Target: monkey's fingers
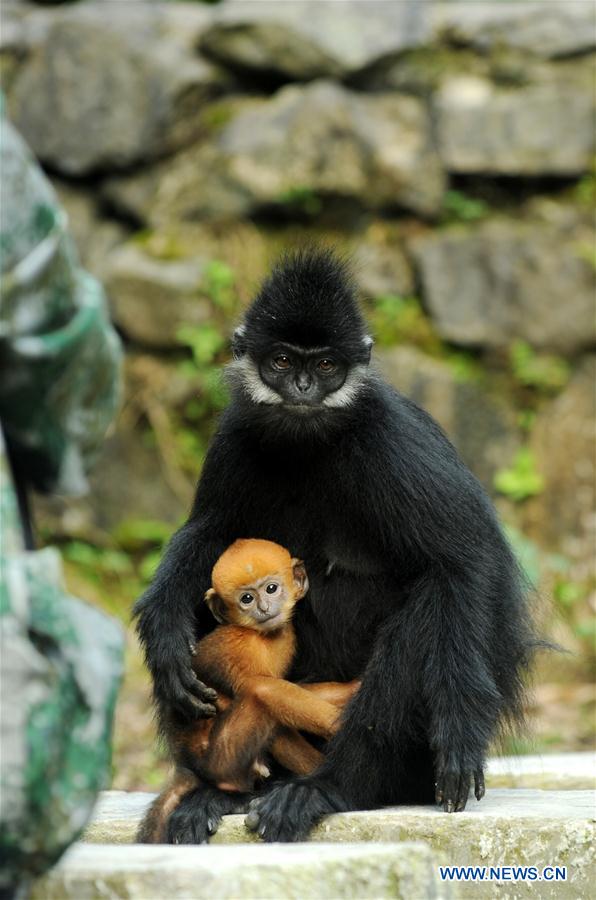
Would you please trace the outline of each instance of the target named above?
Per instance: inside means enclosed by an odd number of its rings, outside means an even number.
[[[474,774],[475,796],[478,801],[479,801],[484,797],[485,793],[485,783],[483,770],[480,768],[475,770]]]
[[[167,678],[156,682],[156,694],[162,705],[173,708],[178,714],[189,720],[214,717],[216,713],[214,702],[217,698],[217,693],[199,680],[191,669],[181,666],[174,672],[169,672]]]
[[[260,818],[259,815],[259,808],[262,798],[255,798],[249,803],[248,812],[245,818],[245,824],[248,829],[252,831],[256,831],[259,825]]]
[[[443,806],[444,810],[449,813],[463,811],[466,805],[469,793],[471,781],[470,773],[462,771],[449,770],[442,773],[437,780],[435,797],[438,804]]]

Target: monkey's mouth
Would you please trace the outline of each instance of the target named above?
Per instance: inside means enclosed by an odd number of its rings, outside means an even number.
[[[284,408],[302,415],[315,413],[324,410],[324,406],[319,403],[284,402]]]
[[[283,611],[278,611],[263,619],[262,618],[259,624],[263,630],[272,630],[283,625],[285,620],[283,615]]]

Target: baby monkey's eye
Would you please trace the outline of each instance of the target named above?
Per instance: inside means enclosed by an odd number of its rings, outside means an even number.
[[[250,605],[253,601],[253,595],[249,593],[246,593],[242,595],[241,594],[240,601],[241,604],[246,606]]]
[[[321,371],[326,372],[330,372],[334,369],[336,364],[333,360],[327,358],[323,358],[318,363],[318,367]]]
[[[266,587],[266,591],[268,594],[272,594],[276,592],[279,586],[275,583],[269,583]]]
[[[291,361],[286,355],[280,355],[275,357],[272,361],[275,368],[279,370],[286,370],[291,367]]]

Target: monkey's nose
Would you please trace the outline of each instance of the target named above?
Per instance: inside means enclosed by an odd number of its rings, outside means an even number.
[[[311,376],[305,373],[302,373],[297,376],[296,381],[296,385],[298,389],[302,394],[308,392],[312,384],[312,380]]]

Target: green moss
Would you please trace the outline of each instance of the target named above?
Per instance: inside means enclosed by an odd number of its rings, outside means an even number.
[[[485,60],[473,51],[466,49],[456,49],[447,45],[424,47],[404,52],[391,67],[390,74],[391,87],[421,95],[432,93],[447,76],[461,74],[485,74],[487,66]]]
[[[200,122],[202,130],[211,136],[213,136],[223,129],[234,117],[236,110],[237,104],[228,100],[224,100],[216,101],[205,106],[200,114]]]

